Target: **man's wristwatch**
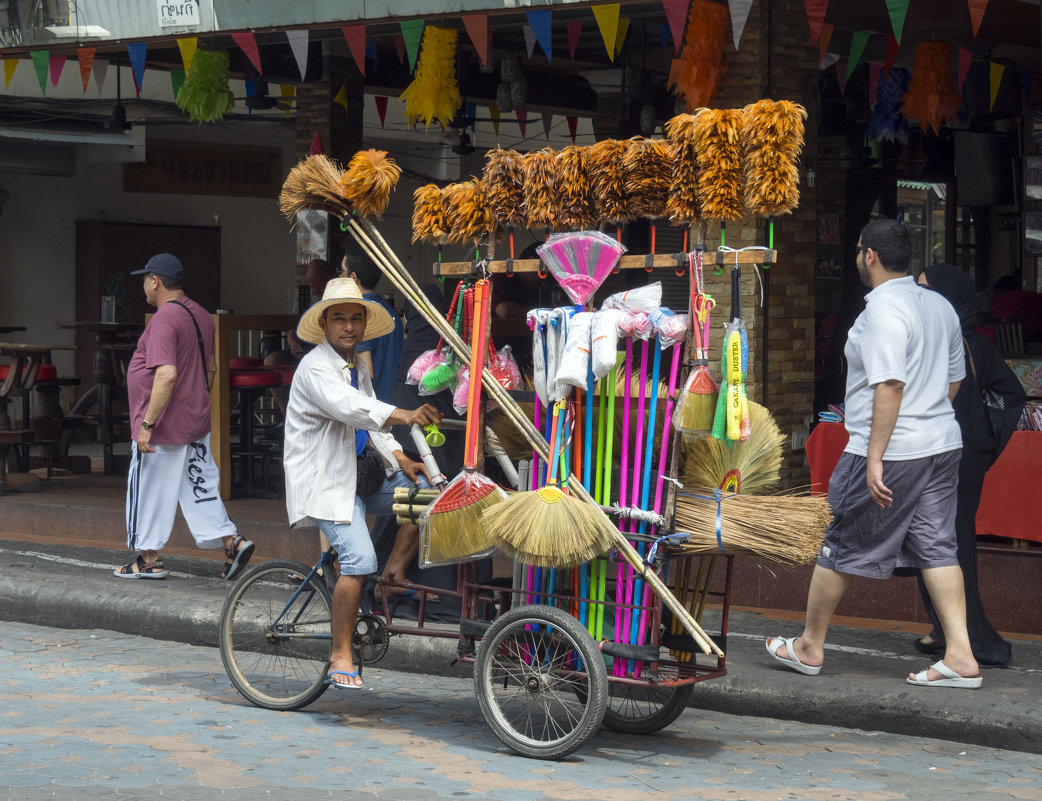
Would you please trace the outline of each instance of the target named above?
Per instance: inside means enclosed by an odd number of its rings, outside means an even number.
[[[151,430],[154,428],[154,424],[143,420],[141,422],[141,428],[147,430]]]

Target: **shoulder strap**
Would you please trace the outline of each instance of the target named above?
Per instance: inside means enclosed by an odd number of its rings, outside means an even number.
[[[206,363],[204,346],[201,331],[195,318],[190,309],[184,305],[175,300],[170,302],[180,307],[189,315],[197,334],[197,339],[200,355],[202,368],[204,376],[204,384],[209,392],[209,374]]]
[[[968,343],[965,337],[963,337],[964,349],[970,364],[972,373],[979,389],[979,381],[977,381],[977,375],[973,358],[972,353],[970,350]]]

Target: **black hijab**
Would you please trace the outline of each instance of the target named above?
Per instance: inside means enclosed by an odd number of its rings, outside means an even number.
[[[959,316],[961,329],[964,335],[976,331],[977,327],[976,289],[973,279],[966,271],[952,264],[940,263],[932,265],[925,270],[926,279],[930,288],[936,291],[948,300]]]

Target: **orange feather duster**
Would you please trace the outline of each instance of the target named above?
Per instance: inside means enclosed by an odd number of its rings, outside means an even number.
[[[486,195],[482,180],[472,177],[472,180],[451,184],[445,188],[446,207],[449,224],[449,241],[457,243],[472,242],[477,245],[482,238],[491,234],[494,226],[488,207]]]
[[[413,235],[412,242],[423,241],[429,241],[436,244],[444,244],[447,240],[450,229],[443,190],[435,184],[428,184],[414,190],[414,206],[412,222]]]
[[[596,226],[596,217],[589,174],[588,147],[572,145],[564,148],[557,156],[559,195],[561,199],[560,224],[563,228],[573,230],[582,230]]]
[[[383,151],[370,149],[356,152],[349,163],[347,171],[339,181],[341,195],[352,203],[357,213],[363,216],[381,216],[387,207],[391,191],[395,188],[401,174],[401,168]]]
[[[669,86],[677,96],[682,97],[690,111],[711,105],[720,80],[726,70],[723,63],[722,48],[730,18],[729,5],[702,0],[694,0],[690,8],[686,30],[686,42],[679,58],[672,61],[668,80]]]
[[[598,221],[619,225],[626,223],[630,218],[629,207],[623,163],[625,152],[628,146],[626,142],[608,139],[599,141],[589,147],[587,160],[594,203],[595,216]]]
[[[657,218],[665,215],[671,180],[672,167],[669,143],[663,139],[642,138],[637,137],[630,140],[623,159],[623,167],[625,171],[627,195],[630,199],[629,209],[633,217]]]
[[[747,211],[755,215],[770,216],[789,213],[799,205],[799,186],[798,161],[803,146],[806,109],[790,101],[775,101],[764,99],[745,107],[742,134],[745,165],[746,193],[745,203]]]
[[[944,123],[957,115],[961,97],[954,88],[952,73],[950,44],[946,41],[920,42],[916,47],[913,71],[908,91],[904,96],[901,111],[906,117],[917,119],[924,130],[929,127],[936,136]]]
[[[523,229],[527,226],[523,204],[523,190],[525,178],[523,158],[517,151],[500,148],[495,148],[488,151],[483,172],[483,179],[490,212],[496,227],[506,229],[512,228]]]
[[[664,124],[664,130],[669,138],[671,153],[671,177],[669,195],[667,199],[667,214],[673,223],[689,223],[698,220],[701,215],[698,191],[699,176],[695,143],[695,116],[690,114],[682,114],[674,117]]]
[[[693,135],[699,170],[698,192],[702,214],[705,218],[724,221],[741,219],[744,212],[745,179],[741,135],[744,113],[737,109],[700,109],[695,115]]]
[[[556,154],[550,147],[525,154],[524,161],[525,180],[523,192],[523,204],[529,227],[544,227],[553,231],[560,227],[560,211]]]

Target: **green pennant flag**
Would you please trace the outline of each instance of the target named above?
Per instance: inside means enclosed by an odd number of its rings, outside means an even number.
[[[410,20],[402,21],[400,25],[406,48],[410,66],[410,72],[415,70],[418,53],[423,31],[425,26],[425,21],[422,19]]]
[[[910,0],[887,0],[886,4],[896,39],[899,45],[901,41],[902,32],[909,5]]]
[[[32,50],[30,53],[40,85],[42,94],[46,96],[46,86],[49,69],[49,63],[50,55],[48,50]]]
[[[170,73],[173,96],[176,99],[185,80],[186,74],[185,70],[181,69],[171,68]]]
[[[846,73],[846,79],[849,80],[853,72],[857,66],[863,53],[870,35],[869,32],[857,31],[852,33],[851,44],[848,59]]]

